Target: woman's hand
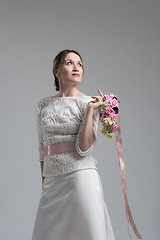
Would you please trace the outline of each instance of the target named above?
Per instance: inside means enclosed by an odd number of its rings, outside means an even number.
[[[92,108],[94,110],[99,107],[101,107],[101,106],[103,102],[103,95],[101,91],[100,90],[99,88],[98,91],[100,95],[101,96],[92,96],[90,97],[95,98],[94,101],[89,102],[88,104],[89,108]]]

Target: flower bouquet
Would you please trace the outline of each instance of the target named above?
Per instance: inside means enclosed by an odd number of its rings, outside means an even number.
[[[100,120],[102,124],[102,126],[100,129],[101,132],[109,138],[111,138],[114,136],[114,132],[115,132],[118,126],[117,125],[117,114],[119,111],[119,106],[118,106],[120,102],[117,97],[113,94],[103,95],[103,102],[101,106]]]

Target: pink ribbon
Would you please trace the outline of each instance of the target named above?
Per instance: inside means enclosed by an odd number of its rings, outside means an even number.
[[[119,160],[119,164],[121,177],[123,192],[125,203],[126,212],[126,216],[128,221],[128,232],[131,239],[133,239],[132,238],[129,232],[129,221],[138,239],[142,239],[142,238],[134,222],[129,205],[127,197],[126,183],[125,176],[125,167],[123,153],[123,147],[121,134],[120,123],[120,117],[118,112],[117,117],[117,122],[118,128],[116,130],[116,141],[118,156]]]
[[[76,141],[71,141],[67,142],[63,142],[52,144],[48,144],[50,145],[45,146],[44,151],[44,155],[47,156],[56,154],[60,154],[70,152],[74,152],[76,151],[75,142]]]

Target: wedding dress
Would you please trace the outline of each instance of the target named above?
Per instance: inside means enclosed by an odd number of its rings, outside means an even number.
[[[45,178],[43,184],[43,188],[39,202],[32,236],[32,240],[115,240],[107,208],[104,200],[102,183],[96,166],[97,160],[92,157],[91,153],[96,144],[97,138],[97,132],[100,112],[100,108],[95,109],[93,115],[93,129],[95,136],[95,140],[91,146],[86,151],[82,151],[79,146],[79,136],[83,128],[83,124],[85,120],[88,102],[95,100],[91,96],[63,97],[49,96],[38,101],[36,105],[36,111],[39,147],[39,161],[44,161],[43,170],[43,175]],[[73,142],[75,143],[75,151],[49,155],[45,155],[45,148],[47,145],[65,142]]]

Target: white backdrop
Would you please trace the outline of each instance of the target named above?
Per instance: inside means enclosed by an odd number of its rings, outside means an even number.
[[[1,84],[0,92],[1,114],[1,164],[0,185],[1,189],[0,206],[1,217],[0,228],[1,238],[7,240],[13,239],[20,240],[27,240],[31,239],[36,214],[41,191],[41,181],[35,111],[36,102],[41,98],[57,94],[53,85],[52,66],[53,59],[59,51],[68,48],[78,50],[84,60],[85,72],[82,82],[77,88],[88,95],[98,95],[98,87],[104,94],[115,93],[120,98],[120,115],[122,136],[126,169],[126,177],[129,202],[134,220],[144,240],[160,240],[159,216],[160,212],[159,175],[160,168],[159,159],[159,136],[160,132],[159,123],[160,118],[159,109],[159,100],[160,50],[159,46],[160,40],[160,2],[156,0],[91,0],[44,0],[1,0],[0,7],[0,20],[1,42],[0,46]],[[128,240],[127,223],[120,177],[115,137],[108,140],[99,130],[97,144],[93,154],[98,161],[97,165],[104,189],[104,195],[111,220],[116,240]]]

